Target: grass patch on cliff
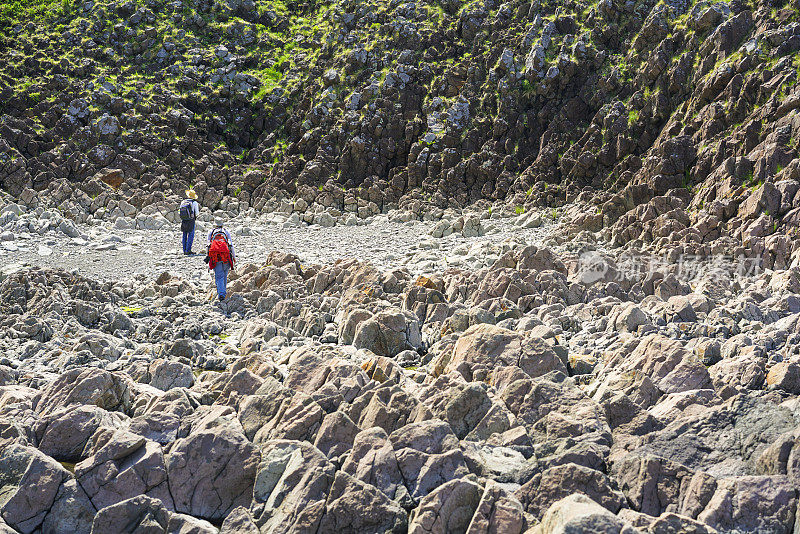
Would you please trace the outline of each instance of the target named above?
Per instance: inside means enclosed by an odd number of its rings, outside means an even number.
[[[256,101],[262,100],[271,90],[279,84],[283,77],[283,74],[273,67],[269,67],[254,73],[254,76],[260,80],[262,84],[259,89],[255,94],[254,97]]]
[[[39,22],[66,15],[71,11],[72,5],[69,0],[4,0],[0,2],[0,28],[11,27],[17,24],[31,22]]]

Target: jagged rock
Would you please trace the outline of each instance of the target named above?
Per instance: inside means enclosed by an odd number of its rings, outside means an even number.
[[[192,386],[194,382],[194,378],[192,372],[191,367],[187,364],[165,360],[157,360],[151,364],[149,369],[150,379],[149,384],[157,388],[165,391],[173,388],[187,388]]]
[[[360,430],[347,415],[338,411],[325,416],[316,437],[314,445],[331,459],[346,453],[351,449],[354,438]]]
[[[367,349],[380,356],[393,357],[405,350],[420,348],[422,341],[417,318],[411,314],[398,310],[396,311],[384,311],[362,321],[356,326],[352,343],[355,347]]]
[[[316,530],[325,513],[326,505],[335,476],[335,468],[320,451],[307,443],[287,440],[274,440],[262,444],[261,453],[261,462],[258,467],[252,494],[253,504],[252,509],[256,524],[263,531]]]
[[[441,421],[432,420],[424,422],[409,424],[391,434],[389,438],[395,451],[398,466],[411,496],[415,499],[420,499],[442,484],[450,480],[464,476],[468,473],[461,450],[458,446],[458,439],[447,424]]]
[[[49,413],[40,419],[35,431],[38,437],[38,448],[47,455],[62,461],[76,461],[81,459],[87,443],[99,427],[114,429],[123,427],[125,421],[120,416],[112,412],[108,412],[99,407],[93,406],[73,406]]]
[[[118,531],[126,533],[143,532],[152,532],[165,533],[169,524],[170,513],[160,500],[143,495],[139,495],[106,507],[99,510],[92,523],[92,534],[98,534],[104,532]]]
[[[620,309],[617,314],[611,316],[609,322],[615,330],[623,332],[636,332],[640,326],[651,324],[646,314],[640,308],[633,304],[628,304]]]
[[[260,453],[245,437],[241,426],[233,415],[221,411],[219,416],[210,420],[207,428],[199,425],[186,437],[175,441],[164,458],[170,492],[177,512],[212,519],[223,519],[233,508],[250,503]]]
[[[0,491],[4,496],[0,510],[0,516],[11,527],[20,532],[33,532],[37,530],[63,534],[81,532],[89,532],[95,511],[83,490],[76,482],[71,473],[55,461],[33,448],[11,443],[2,443],[0,451]]]
[[[692,493],[688,498],[709,499],[702,510],[697,516],[698,520],[720,531],[743,530],[762,530],[785,531],[791,530],[797,503],[797,496],[794,486],[784,477],[777,476],[767,477],[737,477],[718,480],[711,494],[696,495]]]
[[[466,533],[471,520],[481,500],[482,488],[472,481],[457,478],[440,486],[421,500],[418,508],[414,510],[409,526],[409,533]]]
[[[666,393],[678,392],[694,389],[701,389],[709,387],[711,382],[708,371],[696,357],[687,351],[680,343],[656,334],[646,336],[633,351],[617,368],[621,371],[636,369],[649,376],[660,390]]]
[[[238,507],[231,511],[222,524],[219,533],[222,534],[259,534],[259,530],[250,512],[245,507]]]
[[[571,532],[635,534],[636,530],[626,524],[612,513],[589,498],[580,494],[573,494],[554,502],[546,511],[540,523],[531,531],[535,534],[550,534]]]
[[[394,450],[387,434],[382,429],[376,427],[360,431],[355,437],[349,457],[342,466],[342,471],[351,475],[357,479],[376,487],[388,497],[405,507],[409,507],[411,500],[404,483]]]
[[[698,534],[717,534],[716,529],[688,517],[673,513],[665,513],[658,517],[654,517],[632,511],[627,509],[621,511],[618,517],[640,531],[649,532],[684,532]]]
[[[578,438],[583,435],[596,433],[602,436],[610,431],[602,407],[580,390],[573,380],[557,372],[535,379],[516,379],[501,390],[501,399],[524,427],[529,435],[535,440],[547,440],[561,438]]]
[[[451,355],[445,355],[434,363],[434,369],[437,374],[458,370],[469,380],[477,376],[486,377],[488,372],[501,366],[516,366],[530,376],[537,377],[554,370],[566,373],[566,368],[551,346],[537,338],[488,324],[479,324],[469,328],[458,339]]]
[[[160,500],[140,495],[99,510],[95,517],[92,526],[92,533],[110,532],[122,528],[122,532],[128,533],[151,532],[155,533],[216,534],[218,530],[209,522],[181,514],[170,512]]]
[[[138,495],[147,495],[158,499],[171,509],[175,508],[168,487],[164,456],[161,446],[154,442],[150,442],[139,436],[120,430],[100,429],[92,437],[84,452],[86,459],[75,465],[75,476],[96,509],[99,510]]]
[[[338,471],[331,486],[324,515],[321,520],[317,532],[326,533],[348,532],[352,533],[369,532],[391,532],[396,533],[407,532],[407,514],[403,509],[375,487],[358,480],[342,471]]]
[[[598,471],[572,463],[568,463],[563,465],[552,467],[541,473],[536,475],[518,490],[515,494],[522,504],[526,511],[538,517],[542,517],[551,505],[573,493],[579,493],[586,496],[614,514],[626,503],[623,495],[612,487],[610,479],[604,474]]]
[[[502,531],[511,534],[518,534],[522,532],[526,523],[521,503],[497,484],[488,483],[485,489],[467,530],[467,534],[478,534],[484,532]]]
[[[685,489],[694,474],[691,470],[677,463],[652,455],[633,453],[614,463],[612,472],[618,481],[623,492],[634,510],[656,517],[670,509],[674,510],[679,507],[685,495]]]
[[[800,367],[796,363],[786,362],[782,362],[775,365],[767,375],[766,380],[767,384],[785,391],[792,394],[800,394]]]

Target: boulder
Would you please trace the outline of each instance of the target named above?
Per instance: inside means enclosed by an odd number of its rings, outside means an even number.
[[[647,375],[660,390],[665,393],[671,393],[697,389],[708,389],[711,385],[711,378],[708,371],[699,358],[687,350],[680,341],[672,340],[658,334],[652,334],[643,338],[630,355],[614,368],[622,372],[633,370],[637,370]]]
[[[71,534],[90,531],[95,510],[83,490],[76,482],[72,474],[54,460],[31,447],[6,442],[0,445],[0,516],[6,524],[19,532],[30,533],[37,531],[59,534]]]
[[[349,456],[342,466],[342,471],[349,474],[358,479],[375,487],[381,491],[388,497],[407,508],[411,503],[411,499],[404,484],[403,477],[397,462],[394,450],[388,436],[384,430],[378,427],[374,427],[362,431],[356,435]]]
[[[781,362],[774,365],[767,375],[766,380],[767,385],[772,386],[776,388],[787,392],[794,395],[800,394],[800,365],[793,362]]]
[[[603,441],[610,440],[610,431],[603,408],[583,392],[573,380],[558,371],[538,378],[514,380],[501,390],[500,397],[510,411],[524,427],[531,439],[536,442],[564,438],[572,438],[577,439],[590,434],[598,436]]]
[[[796,485],[784,476],[744,476],[721,479],[716,482],[716,487],[704,508],[696,517],[700,521],[722,532],[738,531],[743,532],[790,532],[793,527],[798,500]],[[690,500],[697,495],[689,495],[686,500]]]
[[[250,503],[259,459],[258,449],[245,437],[241,426],[233,415],[223,415],[216,422],[192,431],[189,435],[174,442],[165,458],[165,462],[171,495],[177,512],[209,519],[222,519],[236,506],[246,506]]]
[[[75,476],[96,509],[100,510],[124,500],[143,494],[156,498],[172,509],[173,503],[167,483],[167,473],[161,445],[124,430],[99,429],[91,438],[84,454],[87,458],[75,465]]]
[[[365,532],[406,533],[408,521],[407,514],[400,505],[390,499],[378,489],[351,476],[342,471],[338,471],[331,486],[325,511],[317,531],[320,534],[357,534]]]
[[[409,424],[391,434],[389,438],[395,450],[398,466],[411,496],[415,499],[420,499],[445,482],[468,474],[462,451],[458,446],[458,439],[446,423],[436,420],[430,420]]]
[[[463,374],[467,380],[473,380],[476,374],[486,376],[489,371],[503,367],[518,367],[529,376],[537,377],[555,370],[567,374],[567,369],[550,344],[534,336],[488,324],[479,324],[469,328],[459,337],[451,354],[444,354],[433,363],[435,376],[457,370]]]
[[[420,347],[422,342],[418,318],[412,313],[399,310],[387,310],[378,313],[367,319],[362,321],[356,326],[352,343],[355,347],[367,349],[380,356],[393,357],[405,350],[415,350]]]
[[[526,523],[522,504],[499,485],[490,481],[488,482],[467,530],[467,534],[480,534],[490,532],[502,532],[508,534],[520,534],[525,527]]]
[[[537,517],[542,517],[554,503],[575,493],[584,495],[612,513],[617,513],[626,503],[625,498],[620,491],[615,490],[610,479],[604,473],[572,463],[568,463],[550,468],[535,476],[516,491],[515,496],[519,499],[526,511]]]
[[[258,466],[252,493],[253,504],[251,508],[256,523],[262,532],[316,532],[325,513],[326,505],[335,476],[336,469],[319,450],[305,442],[282,440],[273,440],[263,443],[261,449],[262,459]]]
[[[464,479],[456,479],[445,483],[437,488],[422,499],[419,506],[412,514],[408,530],[410,534],[423,534],[427,533],[436,534],[461,534],[466,533],[475,512],[480,502],[483,491],[481,487],[474,482]]]
[[[42,416],[37,425],[35,431],[38,441],[38,449],[57,460],[74,462],[82,459],[84,449],[89,440],[98,428],[121,428],[125,420],[117,414],[112,412],[108,412],[98,406],[77,406],[73,405]]]
[[[636,534],[637,530],[627,525],[608,510],[585,495],[579,494],[571,494],[553,503],[544,514],[540,523],[532,530],[532,534],[565,534],[575,532],[590,534]]]
[[[171,514],[160,500],[144,495],[138,495],[106,507],[99,510],[92,523],[91,534],[101,534],[111,532],[119,532],[124,534],[147,533],[158,534],[162,533],[166,534]]]
[[[76,368],[66,372],[44,389],[41,397],[34,408],[38,414],[46,414],[61,408],[73,405],[95,405],[105,410],[129,412],[132,402],[131,381],[127,376],[94,368]]]
[[[360,431],[358,427],[347,415],[340,411],[337,411],[333,413],[325,415],[316,436],[314,445],[329,458],[335,458],[350,451],[356,436]]]
[[[226,517],[219,530],[219,534],[259,534],[259,530],[252,515],[248,509],[244,507],[237,507]]]
[[[173,361],[160,359],[155,361],[150,365],[149,370],[150,379],[149,384],[157,388],[165,391],[174,388],[190,388],[194,383],[194,378],[191,367],[184,363]]]

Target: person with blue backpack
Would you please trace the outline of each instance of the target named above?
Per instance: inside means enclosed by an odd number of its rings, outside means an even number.
[[[198,195],[194,190],[190,189],[185,192],[186,197],[181,203],[179,209],[179,213],[181,221],[182,241],[183,255],[193,255],[192,246],[194,241],[195,227],[195,222],[200,213],[200,207],[197,201]]]
[[[230,270],[234,268],[236,259],[235,254],[231,240],[231,235],[223,226],[223,222],[222,218],[217,217],[214,223],[214,227],[210,232],[208,236],[208,246],[206,258],[210,270],[214,270],[214,276],[217,293],[220,302],[225,300],[227,293],[227,277]]]

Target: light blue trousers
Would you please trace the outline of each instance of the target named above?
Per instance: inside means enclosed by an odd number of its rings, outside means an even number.
[[[227,277],[231,266],[228,263],[218,262],[215,266],[214,270],[215,274],[214,274],[217,291],[220,300],[224,299],[226,295]]]

